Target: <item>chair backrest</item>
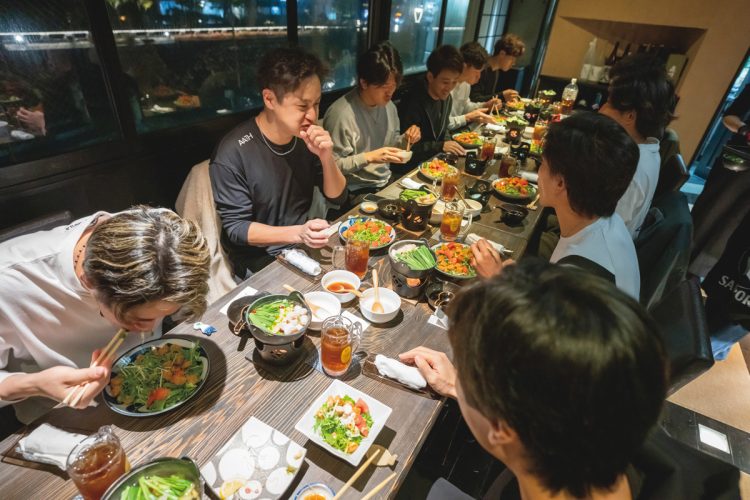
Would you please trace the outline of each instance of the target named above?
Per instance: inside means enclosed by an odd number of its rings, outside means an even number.
[[[48,230],[68,224],[73,220],[72,212],[66,210],[45,215],[25,222],[2,230],[0,230],[0,243],[4,242],[13,238],[39,231]]]
[[[668,193],[654,201],[635,243],[641,278],[640,302],[649,309],[667,292],[685,278],[689,262],[692,239],[692,221],[685,195],[679,191]]]
[[[690,175],[682,157],[680,154],[674,154],[667,158],[661,166],[657,186],[655,191],[654,198],[658,198],[668,192],[675,191],[679,191],[683,184],[689,179]]]
[[[714,363],[704,305],[702,301],[699,283],[696,276],[682,281],[651,308],[650,312],[660,327],[660,332],[665,345],[670,364],[670,377],[669,390],[670,394],[678,389],[711,367]]]
[[[209,286],[208,302],[212,303],[233,289],[236,285],[233,278],[233,273],[227,257],[221,245],[221,222],[215,207],[209,175],[209,160],[205,161],[193,166],[181,189],[176,201],[176,212],[181,216],[196,223],[201,230],[208,243],[211,256]]]

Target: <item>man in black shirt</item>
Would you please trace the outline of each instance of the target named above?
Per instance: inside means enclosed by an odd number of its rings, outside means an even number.
[[[451,92],[456,86],[463,69],[463,59],[458,49],[449,45],[444,45],[435,49],[430,55],[427,61],[427,71],[425,80],[416,82],[402,98],[398,106],[398,111],[402,134],[412,123],[421,129],[421,141],[412,146],[413,156],[406,169],[400,169],[399,173],[408,171],[415,165],[442,151],[465,156],[465,150],[455,141],[447,140],[452,101]],[[391,170],[395,169],[392,163]]]
[[[239,125],[223,138],[211,159],[210,174],[215,203],[222,222],[222,242],[227,250],[237,276],[243,278],[265,266],[281,248],[297,243],[317,248],[327,245],[328,235],[323,231],[330,226],[324,219],[307,220],[315,185],[332,203],[342,203],[346,198],[346,179],[335,164],[332,151],[333,144],[327,131],[316,125],[321,95],[321,79],[324,74],[323,65],[316,57],[301,50],[284,48],[272,51],[261,59],[258,72],[264,107],[257,117]]]
[[[494,44],[493,56],[488,58],[487,65],[481,74],[479,82],[473,85],[471,90],[470,97],[473,102],[484,102],[490,99],[495,95],[500,71],[504,72],[509,70],[514,66],[516,59],[524,54],[525,50],[525,43],[516,35],[510,34],[506,34]],[[513,89],[506,89],[502,91],[504,101],[512,101],[518,99],[519,96],[517,91]]]

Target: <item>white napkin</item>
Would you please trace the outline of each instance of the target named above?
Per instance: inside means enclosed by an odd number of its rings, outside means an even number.
[[[286,249],[282,251],[283,257],[291,264],[309,275],[316,276],[321,273],[322,269],[319,263],[298,249]]]
[[[423,187],[423,183],[418,182],[413,179],[409,177],[406,177],[400,180],[400,184],[407,189],[419,189]]]
[[[446,314],[442,310],[439,306],[432,315],[428,319],[428,323],[438,327],[444,330],[448,330],[448,318]]]
[[[24,131],[20,130],[14,130],[10,132],[11,137],[12,137],[19,140],[27,140],[34,139],[34,135]]]
[[[375,364],[380,374],[389,378],[394,379],[410,388],[417,389],[421,389],[427,386],[427,382],[416,367],[406,365],[395,359],[389,358],[379,354],[375,358]]]
[[[538,173],[534,172],[521,171],[521,177],[526,180],[530,182],[537,183],[538,181]]]
[[[174,108],[170,107],[164,107],[157,105],[159,104],[154,104],[150,110],[156,113],[169,113],[174,111]]]
[[[17,446],[17,451],[29,460],[55,465],[65,471],[66,461],[68,456],[75,446],[88,436],[80,434],[70,433],[57,428],[45,423],[40,426],[27,436],[20,440]]]
[[[341,312],[341,316],[345,317],[354,323],[360,323],[361,331],[363,334],[370,325],[369,322],[359,317],[348,311],[345,310]]]
[[[487,130],[489,130],[504,133],[506,128],[502,125],[493,123],[489,123],[484,125]]]
[[[498,252],[509,254],[514,252],[508,249],[501,244],[493,241],[487,240]],[[475,233],[469,233],[465,239],[465,243],[471,245],[477,242],[483,238]]]

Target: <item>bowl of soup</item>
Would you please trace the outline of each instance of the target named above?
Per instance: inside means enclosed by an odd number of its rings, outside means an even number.
[[[359,289],[361,283],[360,279],[354,273],[343,270],[335,270],[327,273],[322,277],[321,282],[324,289],[334,295],[341,303],[345,303],[355,299],[355,294],[351,292]]]

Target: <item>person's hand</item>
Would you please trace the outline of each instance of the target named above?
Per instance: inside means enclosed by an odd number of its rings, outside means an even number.
[[[394,147],[384,147],[382,148],[371,151],[365,153],[365,158],[368,164],[371,163],[404,163],[404,160],[397,154],[404,150]]]
[[[398,355],[401,362],[415,365],[432,389],[444,396],[456,399],[456,390],[455,386],[456,378],[456,372],[455,368],[445,353],[432,350],[423,346],[420,346],[404,353]]]
[[[80,385],[86,385],[83,389],[76,389],[76,394],[83,390],[82,396],[74,408],[81,409],[88,407],[91,402],[104,388],[108,383],[113,359],[109,358],[100,362],[99,366],[79,369],[63,366],[59,366],[47,369],[35,374],[36,384],[41,394],[59,402],[63,401],[73,388]],[[91,360],[92,364],[102,351],[98,350],[92,354]]]
[[[452,153],[459,156],[466,156],[466,151],[460,144],[455,141],[445,141],[443,144],[443,151],[448,153]]]
[[[316,155],[322,160],[333,158],[333,143],[329,133],[324,129],[317,125],[310,125],[307,129],[300,132],[300,137],[302,138],[310,152]]]
[[[46,129],[44,113],[41,111],[31,111],[23,107],[21,107],[17,113],[16,116],[18,120],[23,126],[25,128],[36,135],[46,135]]]
[[[485,103],[484,103],[483,107],[488,108],[486,109],[491,110],[495,107],[501,108],[502,106],[502,100],[496,97],[494,97]]]
[[[324,231],[330,227],[329,223],[322,219],[313,219],[306,222],[305,224],[298,226],[298,242],[312,248],[320,248],[327,245],[330,236]]]
[[[485,239],[481,239],[470,246],[472,254],[471,264],[477,271],[480,276],[487,278],[501,274],[503,269],[508,265],[512,265],[516,262],[511,259],[503,260],[498,251]]]
[[[411,144],[415,144],[421,140],[421,129],[416,125],[412,125],[404,132],[404,136],[408,139]]]
[[[508,102],[512,102],[516,101],[520,99],[520,95],[519,94],[516,90],[512,89],[507,89],[503,91],[503,99]]]
[[[477,121],[483,123],[493,123],[494,121],[492,117],[487,113],[488,109],[484,108],[479,108],[468,113],[464,115],[467,122],[473,122]]]

